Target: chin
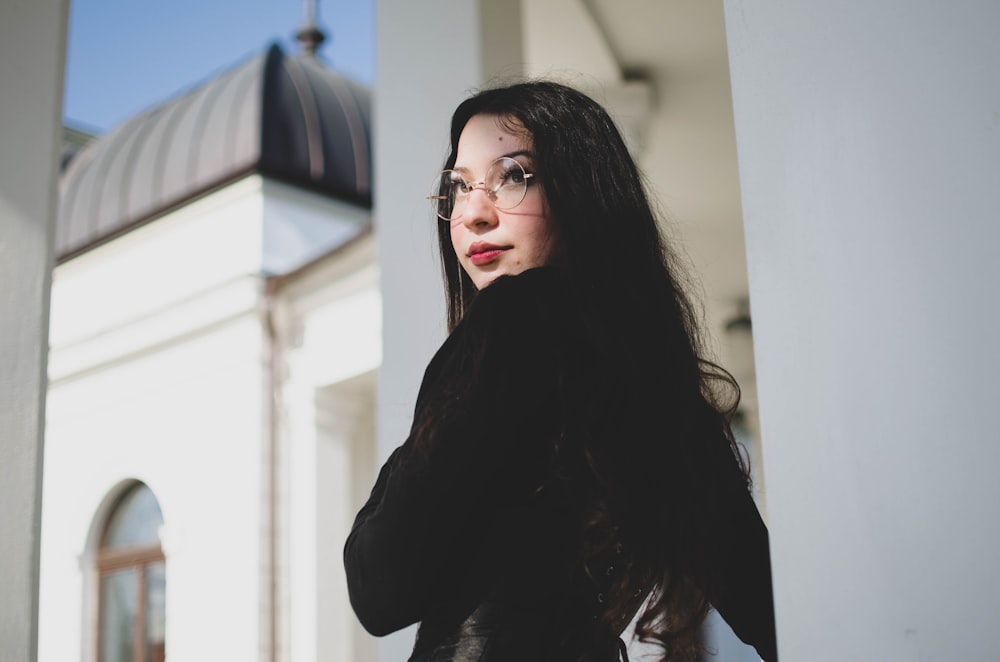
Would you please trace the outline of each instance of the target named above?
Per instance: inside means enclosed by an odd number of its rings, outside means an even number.
[[[483,290],[491,284],[498,278],[506,274],[503,272],[490,272],[488,273],[481,273],[476,277],[470,276],[478,291],[479,290]]]
[[[544,265],[540,264],[520,264],[509,266],[501,266],[494,270],[488,271],[476,270],[475,265],[470,268],[477,271],[465,270],[478,290],[482,290],[492,284],[495,280],[504,276],[515,276],[523,272]]]

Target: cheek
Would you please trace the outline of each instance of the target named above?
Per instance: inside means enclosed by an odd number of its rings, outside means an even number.
[[[461,233],[459,229],[461,224],[451,226],[450,235],[452,247],[457,257],[461,260],[462,255],[460,249]]]

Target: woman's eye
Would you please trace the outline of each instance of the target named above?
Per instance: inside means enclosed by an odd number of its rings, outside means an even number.
[[[502,185],[519,185],[525,182],[524,172],[519,168],[514,168],[516,169],[507,170],[502,173],[500,180]]]
[[[453,194],[458,195],[468,195],[471,190],[470,186],[466,181],[462,180],[454,180],[452,183],[452,188]]]

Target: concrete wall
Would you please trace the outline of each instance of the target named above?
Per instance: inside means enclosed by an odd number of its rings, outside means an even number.
[[[38,561],[39,557],[42,473],[42,449],[49,290],[59,144],[68,0],[10,0],[0,5],[0,318],[3,327],[0,336],[0,551],[0,657],[7,662],[33,662],[37,654]]]
[[[1000,535],[996,399],[1000,354],[997,348],[1000,218],[1000,91],[998,83],[1000,4],[969,0],[945,4],[904,0],[776,3],[725,1],[744,208],[781,656],[785,660],[989,660],[1000,650],[1000,565],[996,561]]]

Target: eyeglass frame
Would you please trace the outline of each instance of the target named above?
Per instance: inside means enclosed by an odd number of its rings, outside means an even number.
[[[440,172],[436,177],[435,182],[440,185],[442,177],[448,173],[454,173],[458,174],[462,182],[468,187],[468,191],[465,195],[466,203],[474,190],[482,189],[497,210],[508,211],[517,207],[523,202],[528,190],[528,180],[536,176],[536,173],[528,173],[523,165],[511,156],[502,156],[490,162],[486,170],[487,176],[495,165],[504,161],[511,161],[519,168],[524,177],[524,187],[521,197],[516,204],[506,207],[501,207],[497,205],[498,194],[503,184],[493,189],[487,188],[486,179],[476,182],[467,181],[460,170],[447,169]],[[464,211],[457,216],[449,218],[442,216],[438,209],[440,200],[447,200],[449,196],[435,195],[432,187],[432,194],[425,197],[431,201],[434,207],[436,216],[443,222],[452,222],[460,220]]]

